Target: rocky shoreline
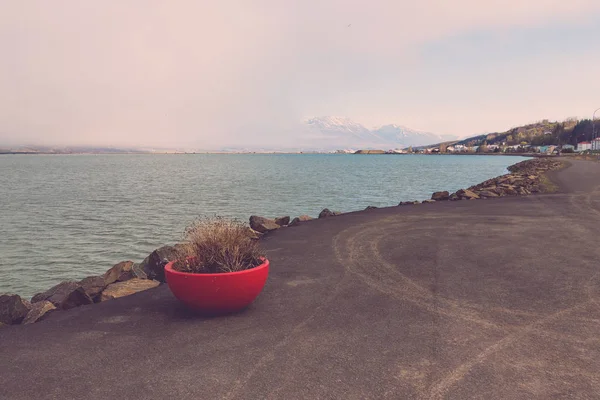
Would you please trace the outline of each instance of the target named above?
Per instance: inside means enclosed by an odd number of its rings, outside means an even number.
[[[129,295],[155,287],[165,282],[164,266],[179,255],[178,244],[174,246],[164,246],[154,251],[139,264],[129,261],[120,262],[100,276],[91,276],[79,281],[68,281],[62,282],[46,291],[35,295],[29,301],[16,294],[0,294],[0,327],[6,325],[29,324],[41,321],[51,313],[80,306],[102,302]],[[547,193],[553,191],[554,187],[545,176],[547,172],[564,168],[564,163],[553,158],[536,158],[518,163],[508,168],[510,173],[486,181],[477,185],[451,193],[446,191],[433,193],[431,199],[411,202],[401,202],[398,206],[433,203],[441,201],[451,201],[489,199],[510,196],[524,196],[536,193]],[[271,219],[252,215],[249,220],[249,235],[258,240],[266,233],[282,228],[295,226],[315,218],[303,215],[292,219],[286,216]],[[334,217],[342,213],[325,209],[319,214],[318,219]],[[370,205],[367,210],[377,208]]]
[[[429,203],[437,201],[449,201],[487,199],[510,196],[524,196],[539,193],[548,193],[555,190],[554,185],[544,176],[548,172],[557,170],[564,167],[564,163],[553,158],[536,158],[531,160],[527,160],[508,167],[510,173],[487,180],[477,185],[464,189],[459,190],[451,195],[448,191],[442,192],[434,192],[430,200],[426,200],[420,203]],[[416,204],[420,202],[403,202],[398,205]]]

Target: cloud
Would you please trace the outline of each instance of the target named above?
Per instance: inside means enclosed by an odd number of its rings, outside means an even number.
[[[235,144],[294,143],[299,123],[304,116],[333,114],[349,116],[367,124],[399,123],[441,133],[483,129],[491,112],[479,111],[483,118],[473,122],[473,103],[447,107],[448,99],[466,94],[485,101],[484,94],[476,89],[486,78],[473,73],[467,64],[455,63],[456,81],[445,83],[445,65],[431,66],[432,57],[422,50],[439,42],[457,50],[467,34],[493,32],[485,44],[467,46],[460,57],[467,58],[485,50],[487,43],[500,41],[516,29],[526,31],[558,26],[599,25],[600,5],[597,1],[486,1],[458,0],[349,2],[345,1],[226,1],[220,2],[133,0],[111,2],[33,1],[0,4],[0,50],[4,60],[0,67],[0,141],[70,144],[100,144],[215,147]],[[514,100],[502,95],[502,113],[488,126],[518,123],[518,118],[525,118],[523,110],[510,105]],[[505,79],[526,82],[519,72],[535,70],[536,62],[523,53],[507,67]],[[589,78],[600,60],[581,54],[589,63],[577,81]],[[552,67],[558,80],[577,58],[572,58]],[[567,105],[566,99],[554,99],[553,112]],[[429,109],[443,106],[451,115],[440,113],[433,117]],[[491,83],[487,92],[502,91],[501,85]],[[589,97],[576,106],[587,110]],[[509,38],[507,46],[513,45],[518,38]],[[470,77],[459,71],[471,71]]]

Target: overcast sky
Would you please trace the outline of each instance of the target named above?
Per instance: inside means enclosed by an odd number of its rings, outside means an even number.
[[[394,0],[390,1],[310,0],[295,1],[285,0],[195,1],[113,0],[7,0],[0,3],[0,143],[121,145],[207,148],[237,144],[293,145],[305,117],[328,115],[347,116],[368,126],[393,123],[442,134],[468,135],[501,130],[545,118],[588,117],[600,104],[600,0]]]

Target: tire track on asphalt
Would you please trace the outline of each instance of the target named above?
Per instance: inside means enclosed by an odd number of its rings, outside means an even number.
[[[598,304],[595,298],[591,296],[588,290],[588,286],[594,281],[600,272],[597,271],[589,278],[583,288],[586,291],[588,300],[572,307],[564,309],[543,317],[525,326],[519,327],[516,332],[510,334],[500,340],[487,348],[474,357],[454,369],[437,383],[433,385],[429,393],[429,398],[434,399],[443,399],[449,390],[464,378],[471,370],[474,366],[484,363],[490,356],[498,353],[526,336],[539,330],[544,324],[557,321],[573,312],[583,309],[591,304]],[[557,210],[542,196],[531,197],[531,200],[537,203],[543,208],[550,208],[556,210],[556,216],[565,224],[562,226],[570,226],[574,229],[580,231],[587,231],[587,233],[592,233],[590,229],[581,225],[575,226],[568,224],[571,220],[563,214],[565,210],[561,209]],[[592,236],[587,234],[582,236],[588,240]]]
[[[387,226],[390,231],[410,234],[415,218],[399,215],[354,227],[354,233],[346,232],[348,236],[343,244],[338,242],[335,251],[338,261],[372,288],[402,301],[407,301],[435,314],[461,319],[494,329],[503,329],[492,321],[481,317],[477,312],[471,312],[464,309],[469,307],[479,310],[478,305],[437,296],[437,304],[433,304],[433,293],[397,270],[398,266],[391,264],[384,259],[378,247],[379,241],[389,233],[381,226]],[[475,365],[483,363],[488,357],[501,351],[549,322],[557,320],[596,301],[593,297],[588,297],[588,301],[546,316],[504,308],[498,311],[537,319],[530,323],[512,329],[509,334],[487,348],[471,359],[464,362],[432,386],[429,394],[433,398],[439,398],[462,379]],[[544,210],[556,223],[567,224],[571,220],[562,213],[547,213],[549,204],[542,198],[530,198],[536,207]],[[591,232],[588,228],[580,225],[572,228],[577,232]],[[418,216],[419,222],[423,222],[423,216]],[[591,235],[583,234],[587,239]],[[397,221],[402,218],[402,222]]]
[[[564,309],[543,318],[519,329],[519,331],[507,336],[490,346],[473,358],[462,364],[456,368],[449,374],[432,386],[429,392],[428,399],[444,399],[449,390],[463,379],[471,370],[475,366],[482,363],[492,355],[496,354],[522,339],[528,334],[533,333],[545,324],[550,322],[554,322],[571,313],[583,309],[590,304],[590,300],[570,308]]]
[[[245,397],[240,393],[256,373],[267,366],[275,360],[275,356],[282,348],[291,343],[302,330],[318,316],[323,313],[325,309],[339,294],[343,286],[347,279],[345,268],[342,267],[343,274],[341,279],[339,279],[325,300],[318,306],[314,310],[311,314],[292,328],[289,333],[276,343],[269,352],[261,357],[255,364],[253,368],[240,380],[236,381],[233,386],[222,398],[225,399],[233,399],[241,395],[240,399]],[[339,235],[333,237],[333,247]],[[278,389],[274,389],[276,392]]]
[[[417,302],[433,302],[434,296],[432,292],[400,272],[397,265],[392,264],[384,259],[379,248],[380,239],[387,236],[387,232],[380,230],[378,234],[375,228],[365,228],[362,226],[360,230],[362,236],[373,238],[370,242],[371,248],[367,258],[374,258],[380,265],[384,266],[386,270],[391,276],[386,278],[390,278],[394,277],[400,280],[394,281],[390,290],[397,290],[409,295]],[[512,310],[504,308],[497,308],[491,309],[487,307],[482,307],[470,302],[456,300],[435,294],[435,298],[439,308],[440,302],[451,309],[451,312],[437,311],[450,316],[458,316],[468,321],[475,322],[487,326],[499,327],[487,319],[479,315],[483,308],[486,310],[492,310],[506,314],[528,317],[539,317],[539,314],[520,310]],[[390,220],[393,218],[389,218],[385,221],[390,230],[396,232],[401,231],[408,234],[418,231],[427,231],[431,229],[427,226],[416,229],[412,228],[415,222],[409,221],[392,224]],[[398,286],[398,283],[403,283],[409,286],[409,288]],[[354,273],[359,274],[364,277],[364,273],[353,270]],[[464,221],[464,217],[457,217],[456,220]],[[439,217],[433,215],[430,219],[434,220]],[[383,282],[391,281],[391,279],[382,279]],[[423,217],[419,217],[419,221],[423,221]],[[410,300],[403,296],[403,300]],[[464,309],[469,307],[470,311]],[[373,269],[369,267],[369,272]],[[364,250],[362,253],[367,254]]]
[[[407,231],[406,226],[412,222],[391,224],[395,220],[406,216],[390,217],[353,228],[361,233],[350,235],[343,247],[339,246],[335,251],[339,261],[343,265],[352,273],[360,277],[362,281],[374,289],[400,300],[409,302],[430,312],[446,316],[450,318],[459,318],[489,328],[504,330],[496,324],[464,310],[443,298],[438,297],[436,306],[434,303],[434,296],[430,291],[399,272],[391,273],[389,269],[382,269],[378,267],[379,262],[373,260],[371,251],[373,244],[373,239],[368,240],[365,238],[382,237],[388,233],[379,226],[372,225],[385,225],[395,231]],[[439,308],[440,299],[445,308]],[[359,239],[362,244],[356,244]],[[422,216],[418,220],[423,221]],[[345,253],[348,257],[344,258]]]
[[[404,213],[393,216],[350,227],[340,232],[333,238],[332,247],[336,259],[345,272],[325,302],[315,309],[311,315],[293,327],[287,335],[274,346],[272,350],[258,361],[253,369],[228,392],[224,398],[230,399],[238,396],[243,388],[258,371],[264,368],[274,360],[277,352],[288,344],[337,297],[349,273],[359,277],[368,286],[382,293],[402,301],[406,301],[434,314],[461,319],[488,328],[505,330],[492,321],[481,317],[477,312],[481,310],[477,305],[448,298],[433,294],[430,290],[398,271],[398,267],[384,259],[378,245],[389,232],[406,232],[431,229],[426,226],[415,228],[417,221],[422,224],[424,220],[438,218],[434,215],[428,216],[408,216]],[[448,391],[465,377],[474,366],[482,363],[492,355],[498,353],[531,333],[535,334],[544,324],[558,320],[592,303],[598,306],[598,302],[589,291],[588,301],[540,318],[513,331],[469,360],[463,363],[437,382],[429,387],[429,398],[443,398]],[[500,312],[528,317],[540,317],[539,314],[501,308]],[[585,202],[600,218],[600,211],[593,209],[591,198],[597,191],[585,196]],[[567,217],[557,216],[560,221],[567,222]],[[538,199],[531,200],[540,203],[540,207],[547,207]],[[572,195],[569,201],[575,202]],[[433,304],[434,297],[438,304]],[[445,213],[444,220],[449,218]],[[271,393],[277,392],[281,386]],[[372,276],[374,271],[376,278]]]
[[[469,308],[474,312],[481,312],[484,307],[488,311],[494,311],[510,315],[530,317],[538,317],[540,314],[531,312],[519,310],[513,310],[506,308],[500,308],[496,307],[492,308],[483,306],[483,307],[476,304],[462,300],[455,300],[438,294],[434,294],[439,302],[440,298],[444,303],[453,308]],[[384,259],[380,249],[380,240],[372,241],[372,252],[373,257],[388,269],[390,273],[398,276],[402,279],[408,279],[405,275],[398,271],[398,266],[391,263]],[[427,296],[431,297],[432,295],[431,291],[419,285],[416,286],[424,291],[425,291]],[[460,220],[464,223],[466,219],[462,218]],[[415,284],[412,280],[411,283]]]

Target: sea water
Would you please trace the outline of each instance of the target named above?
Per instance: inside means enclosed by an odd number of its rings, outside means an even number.
[[[434,191],[455,191],[505,173],[508,166],[524,159],[520,157],[500,156],[283,154],[139,154],[135,155],[0,155],[0,293],[7,292],[30,296],[61,281],[101,274],[117,262],[125,260],[140,261],[158,246],[176,243],[181,237],[185,227],[197,217],[217,215],[247,220],[251,214],[271,217],[307,215],[316,216],[324,207],[344,212],[360,210],[370,205],[380,207],[397,205],[401,201],[428,199]]]

